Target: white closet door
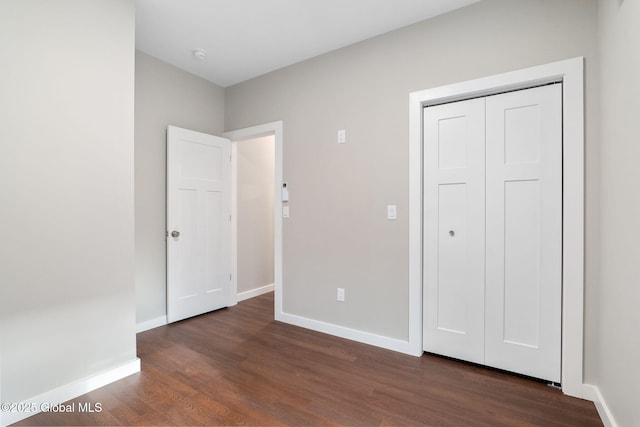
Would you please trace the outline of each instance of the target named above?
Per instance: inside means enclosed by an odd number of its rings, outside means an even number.
[[[480,363],[484,361],[484,227],[485,203],[484,199],[485,163],[485,150],[484,141],[485,127],[484,98],[425,108],[424,113],[424,282],[424,311],[423,344],[426,351]]]
[[[561,360],[562,164],[561,84],[557,84],[487,97],[486,102],[487,125],[486,130],[486,308],[485,364],[507,370],[556,382],[560,382]]]

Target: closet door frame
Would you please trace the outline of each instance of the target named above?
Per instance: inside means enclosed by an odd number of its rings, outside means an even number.
[[[423,155],[423,109],[429,106],[527,88],[554,82],[563,83],[563,243],[563,262],[562,273],[563,289],[562,312],[562,390],[567,395],[584,398],[587,392],[583,382],[583,339],[584,319],[583,312],[584,290],[584,57],[579,57],[566,60],[497,75],[416,92],[410,93],[409,201],[409,345],[412,354],[422,355],[422,337],[423,309],[422,305],[423,253],[422,235],[423,171],[422,159]]]

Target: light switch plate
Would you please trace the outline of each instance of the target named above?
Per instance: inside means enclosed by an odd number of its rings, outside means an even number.
[[[346,141],[346,132],[344,129],[338,131],[337,141],[339,144],[347,142]]]
[[[387,219],[392,220],[396,220],[397,218],[397,210],[396,205],[388,205],[387,208]]]
[[[283,212],[282,210],[283,218],[289,218],[290,214],[289,206],[283,206]]]

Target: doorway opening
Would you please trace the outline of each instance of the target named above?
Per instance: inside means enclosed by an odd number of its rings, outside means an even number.
[[[274,201],[275,135],[237,141],[236,176],[237,262],[237,302],[273,291],[274,287]]]
[[[283,180],[282,158],[283,146],[283,121],[278,121],[227,132],[223,135],[232,141],[232,201],[232,218],[231,222],[232,234],[231,262],[232,276],[232,294],[237,301],[259,295],[274,290],[274,309],[276,321],[282,313],[282,197],[281,187]],[[245,283],[239,283],[239,249],[242,244],[246,247],[245,236],[240,236],[245,230],[239,231],[238,214],[239,202],[243,205],[246,201],[238,201],[243,191],[252,192],[248,188],[243,190],[239,194],[239,178],[238,173],[239,145],[268,136],[273,142],[273,152],[272,193],[272,205],[273,237],[272,241],[273,249],[273,286],[265,285],[250,289],[245,289]],[[264,263],[262,263],[262,271],[264,274]],[[246,277],[250,277],[251,273],[247,272]],[[239,242],[239,237],[243,240],[243,244]],[[252,287],[249,281],[246,286]],[[243,215],[245,222],[247,217]],[[262,142],[270,141],[267,139]]]

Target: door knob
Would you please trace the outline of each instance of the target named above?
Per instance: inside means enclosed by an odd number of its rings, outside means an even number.
[[[452,229],[451,231],[450,229],[449,234],[451,237],[455,236],[455,233]]]
[[[179,237],[180,236],[180,232],[175,230],[171,232],[171,236],[175,238]]]

